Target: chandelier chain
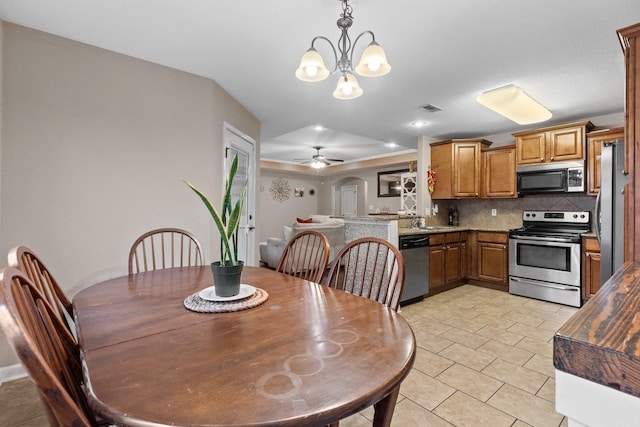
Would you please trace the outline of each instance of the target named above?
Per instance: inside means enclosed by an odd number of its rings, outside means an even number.
[[[341,16],[346,19],[353,19],[352,15],[353,11],[353,9],[350,4],[349,6],[349,1],[347,0],[341,0],[343,4],[342,5],[342,9],[343,11]]]

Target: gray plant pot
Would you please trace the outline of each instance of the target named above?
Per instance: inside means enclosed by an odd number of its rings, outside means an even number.
[[[232,265],[228,262],[221,266],[220,260],[215,262],[211,263],[211,267],[214,279],[215,292],[218,297],[229,297],[237,295],[240,291],[241,275],[243,268],[244,262],[239,260],[237,265]]]

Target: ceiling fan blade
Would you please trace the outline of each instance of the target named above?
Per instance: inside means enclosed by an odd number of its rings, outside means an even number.
[[[333,159],[327,158],[329,159],[324,159],[332,162],[344,162],[344,160],[342,159]]]

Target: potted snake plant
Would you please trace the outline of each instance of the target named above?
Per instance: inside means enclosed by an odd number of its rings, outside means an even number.
[[[221,260],[211,263],[211,267],[214,278],[214,287],[216,295],[222,297],[236,296],[240,290],[240,282],[244,261],[238,260],[238,235],[241,213],[246,194],[247,186],[245,181],[240,198],[233,205],[231,192],[233,183],[238,167],[238,156],[236,155],[233,160],[226,179],[221,212],[216,209],[206,195],[186,180],[182,179],[202,200],[212,217],[220,234]]]

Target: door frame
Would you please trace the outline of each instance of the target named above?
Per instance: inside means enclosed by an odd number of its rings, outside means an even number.
[[[249,153],[250,158],[247,173],[249,178],[247,182],[247,190],[243,209],[246,214],[242,217],[247,219],[246,224],[240,224],[239,233],[243,231],[247,233],[247,243],[245,261],[245,265],[252,266],[256,265],[256,241],[255,224],[256,188],[257,182],[256,167],[257,163],[256,154],[256,141],[249,136],[225,121],[223,124],[223,133],[222,156],[223,161],[221,185],[223,193],[226,180],[227,171],[230,166],[232,159],[227,157],[228,149],[235,146],[229,137],[230,133],[247,143],[250,148]]]

